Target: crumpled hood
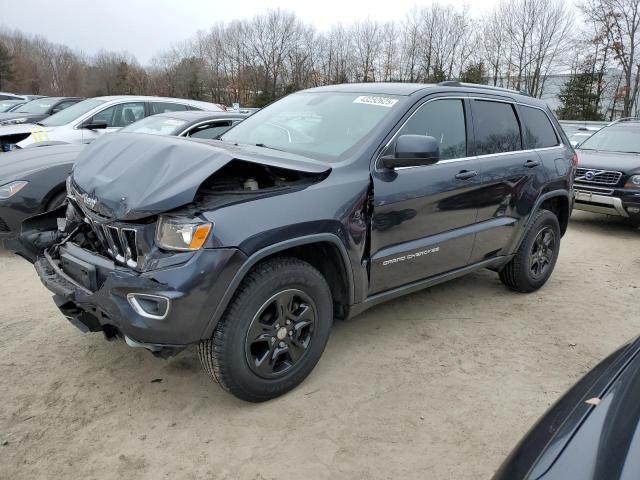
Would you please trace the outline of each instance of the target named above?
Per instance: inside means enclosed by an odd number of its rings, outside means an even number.
[[[640,154],[635,154],[612,152],[596,151],[576,149],[578,157],[578,167],[581,168],[620,171],[627,174],[635,173],[636,171],[640,171]]]
[[[68,144],[43,147],[34,147],[26,149],[20,149],[0,155],[0,185],[10,181],[23,179],[29,174],[39,170],[57,165],[68,163],[73,163],[80,153],[86,146],[82,144]]]
[[[119,133],[111,135],[105,135],[90,144],[80,155],[73,171],[73,182],[78,191],[89,198],[88,206],[96,201],[94,210],[118,220],[133,220],[169,211],[192,202],[201,184],[210,176],[228,163],[235,159],[309,173],[321,174],[330,170],[329,164],[293,154],[256,147],[236,146],[216,141],[197,141],[180,138],[141,134]]]

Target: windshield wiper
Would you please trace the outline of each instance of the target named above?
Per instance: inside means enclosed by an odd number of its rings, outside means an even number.
[[[269,146],[266,145],[262,143],[256,143],[255,146],[258,147],[265,148],[282,152],[284,152],[284,150]]]
[[[45,126],[43,123],[39,122],[35,122],[34,124],[40,126]]]

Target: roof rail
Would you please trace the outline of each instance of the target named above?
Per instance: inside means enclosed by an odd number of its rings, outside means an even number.
[[[500,87],[481,84],[469,83],[450,80],[437,83],[440,86],[449,86],[460,87],[485,89],[504,92],[513,93],[530,97],[531,95],[527,92],[522,90],[518,91],[518,90]]]

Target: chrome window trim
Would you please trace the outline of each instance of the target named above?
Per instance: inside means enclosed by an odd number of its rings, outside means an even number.
[[[527,149],[463,157],[438,161],[435,165],[459,162],[473,160],[481,160],[488,157],[492,157],[550,150],[555,149],[566,148],[555,126],[546,111],[540,107],[528,105],[517,101],[502,99],[497,99],[473,96],[440,96],[427,100],[418,107],[402,124],[397,130],[389,141],[385,145],[376,159],[374,165],[375,172],[381,172],[385,170],[379,167],[379,162],[383,152],[388,148],[398,135],[403,128],[420,109],[429,103],[440,100],[460,100],[464,102],[465,99],[490,101],[515,105],[521,105],[538,109],[544,112],[552,126],[560,143],[556,146],[537,148],[539,149]],[[419,168],[424,168],[432,165],[420,165],[418,166],[411,166],[394,168],[395,171]]]

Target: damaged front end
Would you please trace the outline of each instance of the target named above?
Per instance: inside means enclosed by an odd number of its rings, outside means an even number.
[[[173,189],[168,197],[160,198],[157,183],[152,186],[140,181],[118,201],[111,190],[98,188],[106,193],[98,194],[76,183],[76,170],[67,187],[68,201],[65,207],[27,219],[22,226],[20,255],[33,263],[42,282],[54,295],[54,302],[70,322],[85,332],[103,332],[107,339],[123,338],[130,346],[146,348],[159,357],[174,355],[190,344],[199,342],[211,328],[215,311],[247,257],[239,248],[221,244],[215,233],[215,211],[234,204],[299,190],[325,178],[328,172],[290,170],[277,164],[268,165],[227,157],[224,163],[219,165],[194,187]],[[103,171],[92,177],[94,185],[106,177]],[[135,198],[136,209],[126,196]],[[158,205],[166,207],[168,211],[158,211]],[[118,179],[114,176],[107,181],[112,184]]]

